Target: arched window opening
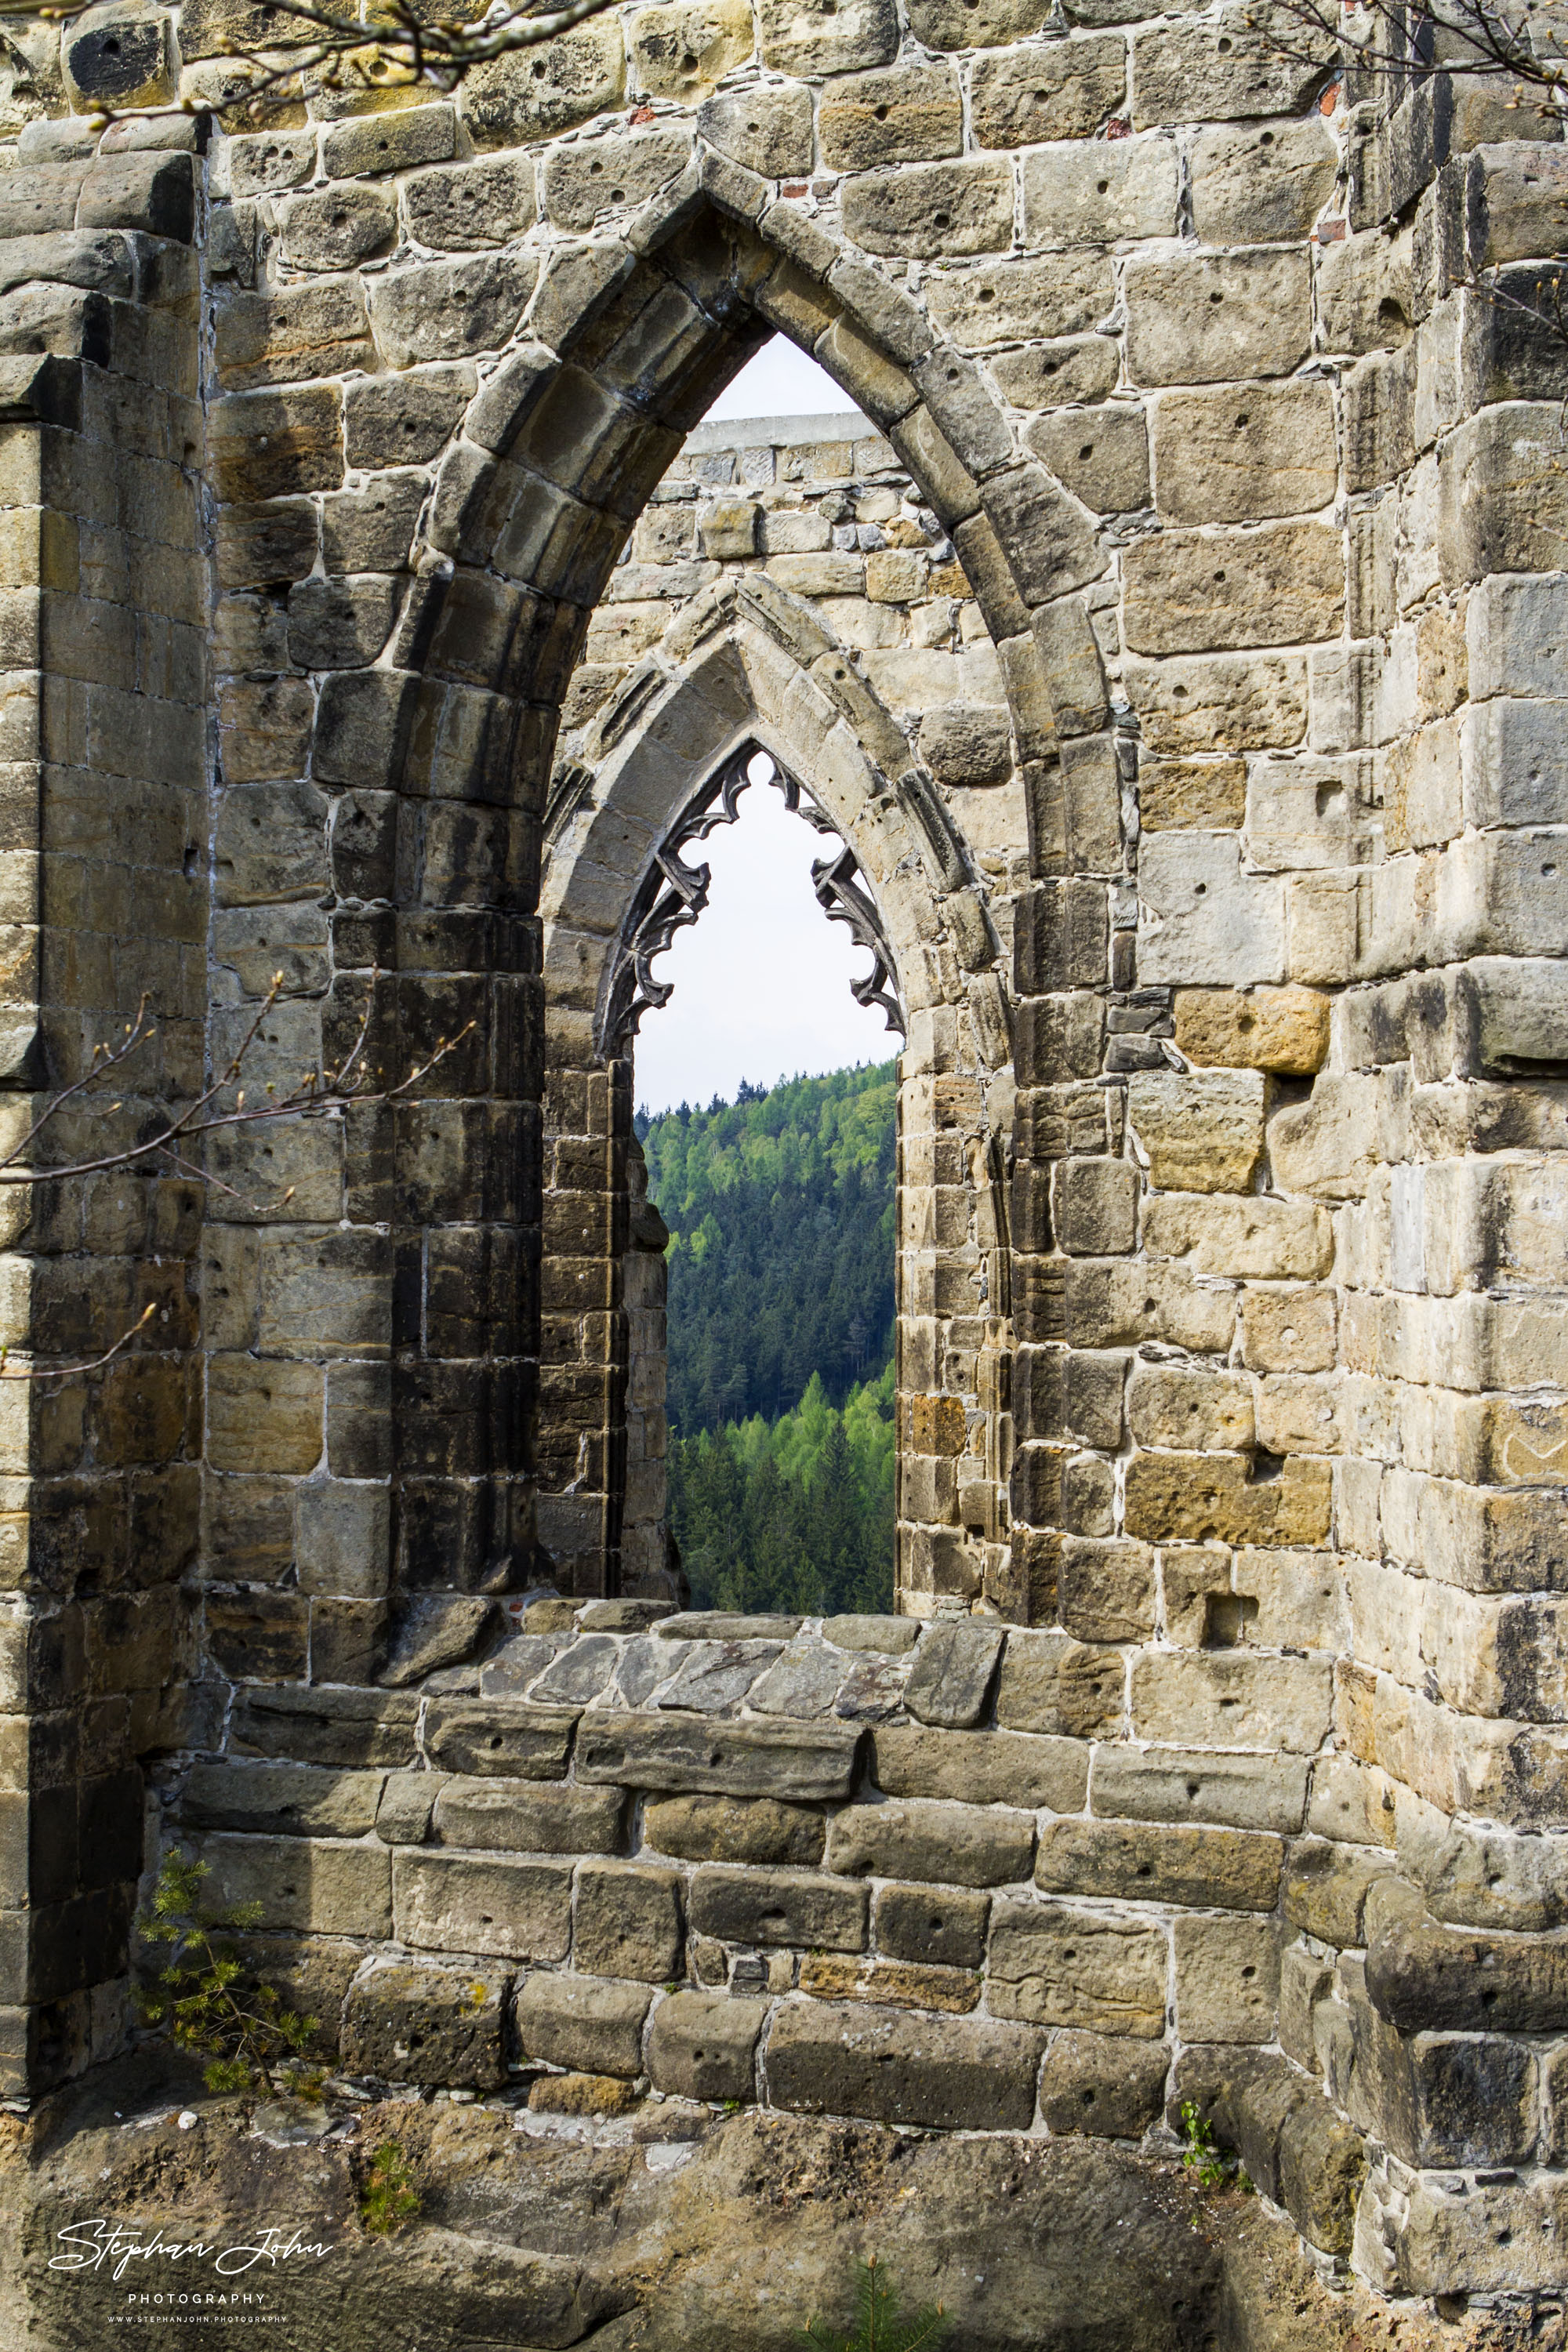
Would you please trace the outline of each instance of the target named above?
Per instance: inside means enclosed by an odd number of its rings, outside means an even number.
[[[605,1055],[634,1064],[635,1129],[651,1210],[633,1217],[625,1283],[628,1321],[626,1500],[621,1560],[677,1558],[698,1605],[814,1613],[890,1609],[894,1570],[896,1060],[906,1025],[892,955],[864,874],[813,795],[769,752],[744,742],[702,785],[669,830],[631,908],[610,971],[604,1013]],[[792,848],[787,812],[812,827],[811,907]],[[714,948],[705,957],[692,929],[710,905],[720,861]],[[821,916],[847,929],[849,957],[826,955]],[[847,964],[853,1018],[831,1017]],[[735,1010],[750,1003],[763,1012],[752,1038]],[[652,1087],[638,1069],[637,1039],[647,1042]],[[637,1246],[669,1234],[662,1257]]]

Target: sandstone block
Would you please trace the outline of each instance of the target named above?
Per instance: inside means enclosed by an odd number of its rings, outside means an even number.
[[[681,1974],[682,1930],[679,1873],[641,1865],[595,1861],[584,1864],[578,1872],[574,1955],[577,1967],[585,1973],[655,1983],[668,1981]]]
[[[956,76],[946,68],[913,67],[835,80],[825,89],[819,114],[823,160],[829,168],[855,172],[887,164],[957,155],[963,145],[963,100]]]
[[[268,1928],[293,1928],[326,1934],[384,1937],[392,1929],[390,1857],[386,1847],[326,1840],[235,1835],[219,1832],[198,1841],[198,1856],[210,1869],[204,1896],[216,1907],[258,1902]]]
[[[444,101],[345,120],[330,126],[322,135],[321,160],[331,178],[352,178],[408,169],[449,159],[455,149],[456,120],[452,107]]]
[[[923,1636],[904,1694],[909,1711],[923,1723],[957,1730],[971,1727],[982,1719],[1005,1637],[1001,1631],[980,1623],[953,1621],[934,1625]]]
[[[1052,2134],[1139,2139],[1161,2116],[1169,2063],[1167,2048],[1102,2033],[1068,2031],[1058,2033],[1049,2046],[1041,2077],[1040,2098],[1042,2118]]]
[[[978,160],[908,165],[894,173],[870,172],[849,180],[842,200],[846,231],[865,249],[874,253],[928,258],[1005,250],[1012,239],[1013,189],[1011,170],[1005,163]]]
[[[647,1804],[644,1817],[644,1843],[657,1851],[686,1860],[812,1866],[821,1862],[826,1842],[826,1820],[816,1810],[763,1798],[746,1800],[715,1796],[670,1797]]]
[[[720,93],[706,100],[698,114],[698,132],[721,154],[766,178],[779,178],[809,172],[812,164],[812,111],[810,92],[805,86],[772,84],[740,92]]]
[[[1042,1831],[1035,1874],[1037,1883],[1050,1893],[1105,1895],[1240,1910],[1271,1910],[1278,1899],[1284,1847],[1276,1836],[1222,1828],[1057,1820]]]
[[[1328,1463],[1289,1457],[1279,1477],[1250,1478],[1247,1458],[1237,1455],[1149,1453],[1137,1455],[1129,1466],[1126,1484],[1126,1523],[1129,1532],[1152,1540],[1265,1545],[1320,1544],[1328,1536],[1331,1505],[1331,1474]]]
[[[218,492],[226,500],[241,502],[336,487],[342,475],[342,431],[339,397],[334,387],[310,386],[284,393],[254,391],[218,401],[209,418],[210,445]]]
[[[1037,149],[1025,158],[1022,171],[1026,236],[1032,245],[1051,247],[1109,243],[1121,239],[1167,237],[1174,234],[1178,171],[1174,142],[1164,139],[1106,144],[1079,142]]]
[[[1331,395],[1323,383],[1251,383],[1202,392],[1167,392],[1151,404],[1155,506],[1162,516],[1178,523],[1247,521],[1318,510],[1331,502],[1338,478]]]
[[[1165,1930],[1146,1920],[1085,1912],[1055,1903],[994,1902],[989,1943],[989,2000],[993,2014],[1144,2040],[1158,2040],[1163,2033],[1167,1955]]]
[[[443,1845],[535,1853],[613,1853],[618,1849],[623,1800],[619,1791],[456,1775],[443,1780],[434,1811],[435,1839]]]
[[[1127,665],[1129,692],[1143,720],[1145,743],[1156,753],[1193,754],[1283,748],[1300,742],[1307,730],[1306,663],[1299,655],[1262,655],[1194,656],[1158,664],[1133,658]],[[1225,976],[1195,971],[1187,976],[1199,984]]]
[[[1219,1755],[1191,1749],[1145,1748],[1107,1741],[1095,1746],[1090,1801],[1095,1815],[1151,1822],[1216,1822],[1245,1830],[1290,1833],[1301,1829],[1306,1802],[1308,1769],[1307,1760],[1283,1755],[1268,1759]]]
[[[1291,986],[1239,992],[1221,990],[1179,990],[1173,1003],[1176,1043],[1184,1054],[1201,1065],[1248,1067],[1294,1076],[1310,1076],[1321,1067],[1328,1051],[1329,998],[1321,991]]]
[[[1005,1885],[1026,1877],[1034,1851],[1034,1823],[1028,1813],[948,1801],[895,1801],[878,1805],[858,1804],[835,1814],[829,1827],[827,1866],[837,1872],[978,1886]]]
[[[1171,1193],[1149,1200],[1143,1213],[1143,1239],[1150,1255],[1180,1260],[1194,1273],[1274,1281],[1310,1278],[1327,1275],[1333,1259],[1332,1226],[1326,1210],[1258,1195],[1225,1196]],[[1284,1318],[1276,1338],[1287,1350],[1305,1339],[1290,1321],[1290,1301],[1273,1293],[1249,1292],[1244,1295],[1244,1313],[1265,1315],[1277,1304]],[[1317,1370],[1332,1361],[1331,1296],[1323,1294],[1330,1303],[1328,1328],[1330,1352],[1323,1365],[1310,1363],[1253,1366],[1257,1369]],[[1308,1300],[1302,1303],[1302,1316],[1316,1332],[1321,1329],[1321,1318],[1312,1321]]]
[[[1063,1538],[1058,1572],[1058,1612],[1064,1629],[1084,1642],[1110,1642],[1145,1639],[1153,1633],[1155,1614],[1153,1555],[1147,1546],[1120,1538],[1102,1541],[1070,1536]],[[1071,1501],[1070,1492],[1064,1491],[1064,1505]]]
[[[603,212],[645,203],[680,171],[689,153],[689,142],[680,133],[656,130],[623,137],[607,137],[552,151],[545,160],[543,182],[545,206],[550,216],[570,229],[589,229]]]
[[[1151,500],[1150,458],[1143,410],[1109,405],[1090,419],[1073,413],[1036,418],[1026,432],[1027,445],[1070,492],[1097,514],[1124,513],[1147,508]]]
[[[1246,1451],[1253,1445],[1253,1385],[1244,1375],[1178,1366],[1139,1364],[1134,1366],[1127,1389],[1128,1421],[1134,1441],[1142,1445]]]
[[[1264,1082],[1260,1072],[1215,1071],[1206,1073],[1135,1072],[1129,1086],[1129,1116],[1147,1160],[1151,1183],[1159,1189],[1188,1192],[1241,1193],[1247,1191],[1263,1147]]]
[[[181,1822],[186,1828],[258,1832],[291,1837],[332,1836],[357,1839],[374,1824],[383,1777],[378,1773],[336,1771],[308,1765],[197,1765],[189,1776],[181,1807]]]
[[[576,1710],[530,1706],[496,1700],[440,1700],[429,1706],[425,1727],[425,1749],[437,1769],[460,1774],[539,1780],[564,1780]]]
[[[643,2028],[652,1996],[645,1985],[602,1982],[588,1977],[539,1973],[530,1976],[518,1992],[516,2009],[519,2037],[526,2055],[591,2074],[632,2079],[642,2073]]]
[[[849,5],[835,5],[835,0],[764,0],[760,13],[763,61],[786,74],[796,73],[817,77],[847,73],[888,64],[899,49],[899,29],[893,0],[849,0]]]
[[[1289,1923],[1326,1942],[1351,1948],[1363,1941],[1363,1917],[1368,1892],[1381,1879],[1390,1876],[1396,1867],[1394,1857],[1385,1851],[1362,1849],[1309,1839],[1293,1848],[1286,1875],[1282,1915]]]
[[[676,2095],[702,2101],[751,2100],[755,2095],[755,2052],[767,2008],[764,2001],[679,1991],[658,2004],[648,2039],[649,2073],[655,2086]]]
[[[847,2000],[936,2011],[950,2015],[968,2015],[978,2007],[982,1985],[973,1971],[838,1954],[814,1953],[804,1956],[799,1967],[799,1990],[816,2000]]]
[[[1064,1634],[1012,1636],[997,1689],[997,1724],[1016,1730],[1083,1738],[1119,1727],[1125,1705],[1125,1665],[1120,1654],[1079,1643]]]
[[[1135,1245],[1139,1182],[1137,1167],[1124,1160],[1074,1157],[1059,1170],[1057,1227],[1060,1248],[1072,1255],[1102,1255],[1130,1250]]]
[[[702,1867],[694,1874],[690,1887],[690,1921],[695,1931],[728,1942],[766,1947],[805,1946],[858,1951],[866,1948],[868,1910],[868,1889],[834,1877],[791,1870],[752,1870]]]
[[[1181,1917],[1173,1923],[1177,2028],[1184,2041],[1262,2043],[1274,2040],[1279,1997],[1279,1957],[1278,1929],[1269,1919]]]
[[[1338,635],[1343,623],[1345,589],[1342,533],[1327,524],[1285,523],[1227,537],[1168,530],[1133,544],[1124,555],[1126,640],[1131,648],[1145,655],[1197,652],[1259,645],[1300,643]]]
[[[873,1734],[873,1773],[879,1786],[891,1797],[964,1800],[969,1805],[1003,1805],[1070,1812],[1079,1809],[1087,1783],[1087,1758],[1078,1740],[1048,1739],[1002,1731],[962,1732],[898,1727],[879,1727]]]
[[[354,282],[340,282],[280,289],[269,297],[245,295],[227,301],[218,312],[214,352],[220,382],[226,391],[241,392],[371,364],[374,352],[363,295]]]
[[[553,134],[619,104],[625,90],[625,38],[618,20],[599,18],[564,33],[542,47],[479,66],[468,77],[463,89],[463,110],[476,146],[512,146]]]
[[[490,1954],[537,1963],[558,1964],[565,1958],[571,1937],[571,1868],[563,1864],[491,1860],[428,1853],[399,1852],[391,1857],[393,1906],[398,1940],[419,1949]]]
[[[398,370],[422,362],[463,360],[478,352],[500,349],[510,340],[536,278],[536,265],[531,257],[503,253],[448,263],[423,263],[415,268],[391,271],[373,281],[368,298],[371,323],[379,347],[388,365]]]
[[[1285,966],[1285,894],[1279,879],[1244,870],[1239,841],[1227,834],[1166,834],[1152,836],[1140,856],[1140,975],[1151,984],[1213,982],[1246,985],[1282,979]],[[1162,1084],[1164,1074],[1150,1073],[1149,1086]],[[1205,1189],[1236,1189],[1216,1181]],[[1184,1088],[1194,1082],[1184,1077],[1175,1082]]]
[[[395,240],[397,223],[396,201],[392,192],[366,185],[340,184],[291,197],[281,209],[284,256],[296,267],[323,270],[349,270],[366,259],[389,250]]]
[[[1310,337],[1310,269],[1304,251],[1258,252],[1188,258],[1132,257],[1127,268],[1128,363],[1134,381],[1148,385],[1218,383],[1237,378],[1286,375],[1305,357]]]
[[[998,259],[962,272],[932,272],[926,290],[932,318],[950,335],[970,349],[1026,338],[1078,336],[1107,317],[1114,304],[1114,277],[1109,257],[1099,250],[1072,249],[1045,259]],[[1058,398],[1095,396],[1061,392]]]
[[[978,58],[972,72],[972,117],[975,138],[982,147],[1012,148],[1092,137],[1109,116],[1119,111],[1126,86],[1126,55],[1122,41],[1114,37],[1090,36],[1016,53]]]
[[[362,1970],[349,1988],[342,2025],[342,2063],[347,2071],[397,2082],[493,2092],[507,2081],[506,2011],[512,1979],[508,1974],[378,1960]]]
[[[589,1713],[579,1727],[576,1754],[577,1778],[584,1782],[607,1782],[660,1791],[768,1797],[805,1801],[843,1801],[850,1793],[861,1734],[848,1727],[679,1720],[672,1717]]]
[[[232,1728],[233,1743],[238,1751],[341,1767],[395,1767],[412,1764],[420,1700],[416,1696],[358,1689],[286,1688],[269,1691],[249,1690],[237,1694]]]
[[[403,205],[409,233],[420,243],[437,251],[474,250],[502,244],[531,226],[536,214],[532,163],[527,157],[500,157],[419,173],[403,185]]]
[[[990,1903],[988,1895],[921,1886],[888,1885],[877,1890],[874,1902],[874,1937],[878,1950],[891,1958],[968,1970],[977,1969],[984,1959]]]
[[[1147,1654],[1132,1662],[1131,1707],[1134,1736],[1157,1745],[1202,1746],[1222,1729],[1225,1747],[1310,1756],[1321,1747],[1329,1728],[1332,1673],[1331,1661],[1238,1654]]]
[[[1536,2034],[1561,2032],[1568,2016],[1568,1942],[1553,1937],[1489,1936],[1424,1923],[1393,1925],[1368,1944],[1366,1989],[1379,2013],[1404,2034],[1435,2031]]]
[[[937,2128],[1027,2129],[1034,2116],[1036,2080],[1045,2037],[1025,2028],[982,2019],[919,2018],[862,2003],[799,2002],[782,2007],[770,2032],[765,2063],[770,2099],[797,2112],[858,2115],[882,2121]]]
[[[1332,193],[1338,164],[1337,148],[1328,122],[1316,110],[1300,119],[1235,129],[1205,127],[1194,138],[1192,164],[1194,223],[1198,238],[1210,245],[1253,245],[1305,238]]]

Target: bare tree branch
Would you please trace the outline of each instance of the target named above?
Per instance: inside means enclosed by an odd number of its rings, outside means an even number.
[[[293,21],[298,29],[259,44],[231,42],[200,62],[233,63],[242,68],[241,87],[220,103],[195,95],[170,105],[123,109],[135,115],[194,113],[210,109],[225,119],[262,121],[279,108],[318,91],[370,95],[422,84],[448,94],[477,67],[545,45],[616,5],[616,0],[568,0],[568,5],[542,11],[531,5],[509,5],[502,0],[473,22],[422,16],[416,0],[372,0],[364,16],[310,0],[268,0],[274,13]],[[0,0],[0,26],[7,19],[69,26],[85,14],[92,0],[71,0],[71,5],[45,5],[42,0]],[[107,123],[120,110],[104,105],[89,119]]]

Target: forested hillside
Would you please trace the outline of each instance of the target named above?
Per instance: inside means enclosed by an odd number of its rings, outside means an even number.
[[[743,1086],[735,1102],[637,1118],[654,1199],[669,1227],[669,1517],[699,1605],[801,1611],[888,1608],[892,1591],[895,1070],[892,1063],[757,1089]]]

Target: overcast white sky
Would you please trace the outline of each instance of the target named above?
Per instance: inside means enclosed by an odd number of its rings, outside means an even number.
[[[856,404],[813,358],[784,338],[776,335],[746,365],[710,408],[704,422],[850,411]]]
[[[635,1045],[636,1100],[656,1113],[686,1100],[704,1108],[715,1094],[731,1100],[742,1077],[763,1087],[801,1072],[815,1074],[890,1057],[903,1043],[879,1009],[864,1010],[851,997],[848,982],[870,971],[869,952],[855,947],[844,924],[830,923],[811,891],[810,865],[833,851],[831,842],[786,809],[781,793],[772,784],[753,784],[741,798],[739,821],[683,852],[688,863],[708,862],[713,871],[710,905],[653,966],[655,978],[675,983],[667,1006],[645,1013]]]
[[[769,1087],[780,1077],[886,1059],[902,1045],[879,1011],[860,1009],[849,993],[849,981],[870,970],[868,952],[855,948],[844,925],[829,923],[811,890],[810,865],[831,851],[829,841],[787,810],[776,788],[753,784],[741,799],[739,821],[684,852],[688,861],[710,863],[713,877],[709,907],[654,966],[655,977],[675,983],[669,1004],[645,1015],[635,1046],[637,1101],[656,1112],[687,1100],[704,1107],[716,1093],[731,1099],[742,1079]],[[708,413],[710,420],[844,412],[854,405],[812,358],[776,336],[742,371]]]

